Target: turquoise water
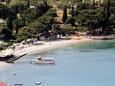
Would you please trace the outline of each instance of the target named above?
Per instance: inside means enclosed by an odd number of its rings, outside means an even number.
[[[38,54],[28,55],[18,60],[16,64],[11,66],[6,70],[0,72],[0,80],[4,80],[4,81],[9,83],[9,86],[13,86],[14,83],[23,83],[24,85],[25,86],[35,86],[35,82],[37,82],[39,81],[43,83],[39,86],[115,86],[115,45],[115,41],[86,41],[88,42],[80,43],[64,48],[59,49],[46,52],[42,53],[42,55],[55,58],[56,64],[54,65],[37,65],[29,64],[29,60],[30,61],[35,58]]]

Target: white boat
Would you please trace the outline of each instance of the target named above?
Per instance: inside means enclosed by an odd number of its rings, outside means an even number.
[[[39,82],[35,82],[35,85],[41,85],[43,83]]]
[[[53,58],[45,57],[43,57],[40,56],[36,57],[36,60],[32,61],[36,63],[34,64],[55,64],[55,62]]]

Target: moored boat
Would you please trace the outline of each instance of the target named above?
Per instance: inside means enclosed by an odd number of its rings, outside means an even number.
[[[53,58],[45,57],[44,57],[39,56],[35,58],[37,59],[33,61],[35,64],[55,64],[55,62]]]
[[[35,82],[35,85],[41,85],[43,83],[39,82]]]
[[[23,84],[21,83],[18,83],[14,84],[14,86],[23,86]]]

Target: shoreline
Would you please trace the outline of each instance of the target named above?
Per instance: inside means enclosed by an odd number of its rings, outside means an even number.
[[[72,40],[59,40],[53,41],[45,42],[44,41],[42,45],[31,45],[28,47],[18,50],[13,54],[15,55],[19,55],[19,52],[21,54],[25,53],[32,54],[37,53],[41,53],[49,50],[56,49],[68,46],[74,44],[75,44],[79,41],[82,41],[80,40],[76,40],[70,39]],[[28,50],[29,50],[29,51],[28,52]]]
[[[82,36],[71,36],[70,38],[72,39],[66,40],[62,39],[53,41],[48,41],[48,42],[46,41],[42,41],[43,44],[38,45],[34,45],[30,44],[32,45],[27,44],[23,45],[26,46],[20,49],[14,49],[14,54],[15,56],[19,56],[26,53],[29,55],[39,53],[45,52],[51,50],[57,49],[72,45],[82,42],[89,41],[96,41],[93,39],[88,37]],[[3,62],[0,61],[0,68],[3,68],[4,70],[4,66],[5,67],[10,64]]]
[[[25,53],[27,53],[29,55],[39,53],[46,52],[47,51],[56,49],[65,47],[71,45],[76,44],[80,42],[87,41],[85,40],[89,40],[91,39],[83,38],[84,39],[75,40],[77,39],[63,40],[64,39],[52,41],[46,42],[44,41],[42,45],[28,45],[30,46],[25,45],[23,46],[27,46],[27,47],[20,49],[18,49],[14,50],[14,55],[17,56],[21,55]],[[5,69],[9,66],[7,65],[11,65],[10,64],[0,61],[0,68],[1,70],[0,71]]]
[[[19,50],[15,50],[17,51],[13,53],[16,55],[17,57],[17,55],[26,53],[29,54],[40,53],[50,50],[61,48],[75,44],[82,42],[89,41],[93,41],[93,39],[86,38],[85,36],[79,36],[81,37],[75,36],[76,37],[73,36],[71,37],[69,38],[71,39],[61,39],[53,41],[42,41],[42,44],[38,45],[28,45],[30,46]]]

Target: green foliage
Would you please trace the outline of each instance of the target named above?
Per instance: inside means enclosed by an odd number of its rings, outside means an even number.
[[[7,23],[7,27],[13,34],[13,20],[11,16],[9,18],[8,16]]]
[[[80,10],[78,6],[78,10],[79,9],[77,13],[78,13],[76,17],[77,21],[77,23],[80,27],[83,26],[87,27],[89,31],[91,31],[94,36],[95,32],[98,36],[99,34],[103,35],[107,35],[111,33],[112,29],[109,27],[113,27],[114,25],[114,16],[112,15],[115,15],[113,11],[111,11],[110,6],[110,2],[107,3],[99,7],[96,7],[96,4],[95,7],[89,8],[87,8],[86,4],[84,5],[85,7],[81,9]],[[97,32],[100,31],[102,32]],[[101,30],[98,30],[99,29]]]
[[[49,11],[42,16],[37,18],[35,21],[30,23],[26,26],[20,29],[17,35],[16,34],[16,38],[15,42],[19,42],[28,38],[34,38],[38,36],[37,34],[41,33],[45,35],[45,34],[49,33],[49,32],[51,29],[52,25],[54,22],[54,14],[56,13],[52,13],[56,11],[53,11],[49,10]]]
[[[52,32],[52,26],[55,22],[55,17],[57,16],[56,11],[55,9],[50,9],[50,7],[48,5],[47,0],[29,0],[22,2],[24,3],[19,3],[22,1],[18,0],[15,0],[15,2],[19,4],[16,4],[11,6],[1,5],[0,3],[0,18],[7,19],[7,29],[6,26],[4,30],[3,31],[5,35],[6,33],[6,38],[11,37],[13,32],[15,32],[17,33],[16,37],[16,41],[18,42],[25,39],[30,38],[37,37],[40,33],[43,35],[48,34],[51,30]],[[63,15],[62,20],[65,25],[63,29],[60,28],[60,26],[55,26],[53,29],[53,30],[55,34],[65,34],[69,35],[70,32],[73,31],[73,26],[77,25],[77,29],[80,31],[97,31],[98,29],[102,29],[102,32],[105,33],[109,31],[110,29],[107,28],[114,27],[115,25],[115,12],[110,10],[115,9],[110,7],[114,5],[110,3],[110,0],[107,2],[103,4],[100,4],[100,6],[97,4],[93,3],[93,5],[92,5],[88,3],[78,3],[76,8],[77,10],[74,9],[74,5],[76,5],[76,2],[81,2],[81,0],[61,0],[61,7],[64,7],[63,11]],[[71,8],[71,16],[72,17],[68,17],[67,14],[67,8],[70,8]],[[31,6],[33,1],[35,5],[35,8],[30,8],[30,4]],[[71,5],[73,5],[72,8]],[[19,14],[18,16],[16,15]],[[68,2],[70,3],[67,3]],[[69,25],[70,24],[72,25]],[[13,31],[14,30],[16,31]]]
[[[0,4],[0,18],[6,19],[7,17],[8,11],[8,7],[6,5]]]
[[[73,27],[69,25],[65,25],[62,30],[63,35],[71,35],[69,34],[73,31]]]
[[[48,4],[44,2],[43,4],[39,4],[34,8],[29,8],[19,13],[21,14],[21,19],[19,21],[21,25],[18,26],[22,26],[22,27],[29,24],[29,23],[34,21],[39,17],[43,15],[45,13],[46,13],[49,8],[47,5]]]
[[[35,38],[36,36],[36,31],[34,29],[27,27],[29,26],[24,26],[26,27],[21,28],[16,36],[16,38],[15,42],[22,42],[20,41],[25,40],[29,38]]]
[[[5,28],[3,28],[2,32],[5,36],[5,40],[8,40],[13,38],[12,35],[11,31],[9,29]]]
[[[77,26],[77,30],[80,32],[84,32],[88,31],[88,27],[84,26]]]
[[[47,13],[47,15],[54,17],[57,17],[57,14],[55,9],[49,9]]]
[[[54,22],[54,18],[51,16],[46,14],[44,15],[43,16],[38,18],[37,20],[36,18],[36,21],[32,23],[31,27],[35,27],[33,28],[37,29],[38,34],[39,33],[43,33],[48,32],[51,28],[51,26]]]
[[[62,33],[62,29],[61,29],[60,25],[56,25],[54,24],[52,29],[55,33],[56,34],[61,34]]]

